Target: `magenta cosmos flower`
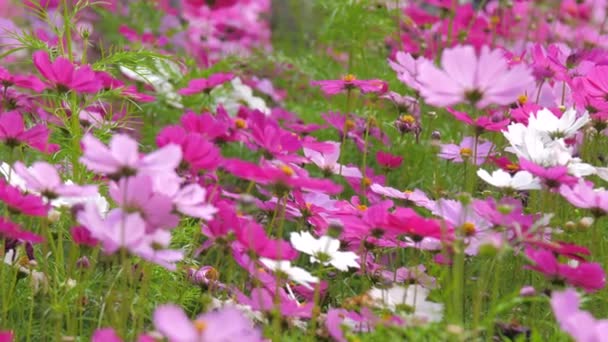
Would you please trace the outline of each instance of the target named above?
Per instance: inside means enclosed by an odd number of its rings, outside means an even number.
[[[469,103],[474,105],[478,108],[483,108],[491,104],[502,105],[507,105],[516,101],[519,95],[523,94],[535,81],[530,71],[522,63],[509,68],[508,61],[504,58],[502,50],[491,50],[485,45],[478,55],[473,46],[457,46],[445,50],[441,57],[442,70],[429,63],[423,63],[419,68],[418,80],[421,84],[420,92],[428,103],[437,106],[449,106],[461,103]]]
[[[401,166],[402,162],[403,162],[403,158],[399,156],[393,155],[387,152],[379,151],[376,154],[376,159],[379,165],[383,166],[384,168],[391,169],[395,169]]]
[[[40,73],[46,80],[47,85],[61,92],[65,92],[70,90],[81,93],[96,93],[102,89],[103,85],[89,65],[80,66],[76,66],[66,58],[62,57],[57,57],[55,61],[51,62],[49,55],[43,51],[37,51],[32,56],[34,64]]]
[[[535,250],[529,247],[526,251],[527,257],[535,264],[527,267],[543,274],[553,280],[564,281],[574,286],[582,288],[588,292],[594,292],[604,288],[606,281],[606,276],[604,271],[599,263],[589,262],[580,262],[575,266],[571,266],[567,264],[560,264],[552,252],[543,249]]]
[[[168,304],[157,307],[155,311],[153,320],[156,328],[159,332],[173,342],[213,342],[234,341],[251,342],[262,341],[262,337],[261,333],[238,309],[230,307],[223,308],[217,311],[213,311],[200,315],[192,322],[183,310],[177,306]]]
[[[48,140],[50,132],[49,129],[41,125],[37,125],[27,129],[25,128],[25,124],[22,116],[18,112],[13,111],[0,114],[0,141],[11,147],[15,147],[21,144],[26,145],[45,153],[51,153],[57,151],[59,147],[54,144],[49,144]]]
[[[388,84],[384,81],[378,79],[366,80],[358,80],[353,74],[349,74],[338,80],[320,80],[311,82],[311,86],[319,86],[325,95],[334,95],[347,90],[358,89],[363,93],[373,93],[382,94],[388,92]]]
[[[9,239],[13,239],[30,242],[31,243],[39,243],[44,241],[44,238],[38,235],[28,231],[22,230],[20,226],[3,217],[0,217],[0,236],[2,236]]]
[[[231,80],[235,77],[232,73],[218,73],[212,75],[208,78],[203,78],[193,79],[189,81],[188,86],[179,90],[177,94],[184,95],[191,95],[207,91],[213,88]]]
[[[4,202],[8,206],[9,210],[32,216],[40,216],[42,217],[47,215],[49,208],[40,197],[30,194],[23,194],[19,189],[8,184],[4,179],[0,179],[0,201]]]
[[[82,142],[84,153],[80,160],[85,165],[92,171],[115,178],[119,178],[125,176],[131,176],[141,172],[148,174],[160,174],[168,172],[172,173],[179,164],[181,160],[182,155],[180,147],[174,144],[170,144],[156,151],[142,157],[139,155],[137,142],[126,135],[120,134],[113,135],[108,147],[89,133],[83,137]]]

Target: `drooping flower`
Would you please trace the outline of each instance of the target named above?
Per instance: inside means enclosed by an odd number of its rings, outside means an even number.
[[[103,85],[89,65],[77,66],[64,57],[57,57],[52,63],[47,52],[43,51],[36,51],[32,56],[34,64],[41,75],[45,77],[47,84],[58,91],[63,92],[70,90],[81,93],[96,93],[102,89]]]
[[[395,169],[399,167],[402,163],[403,162],[403,158],[399,156],[393,155],[387,152],[379,151],[376,154],[376,159],[379,165],[380,165],[388,169]]]
[[[491,50],[486,46],[482,47],[480,54],[476,54],[474,46],[457,46],[443,51],[441,58],[441,64],[444,69],[439,69],[431,63],[423,63],[419,66],[417,79],[420,83],[420,92],[428,103],[437,106],[449,106],[461,103],[469,103],[479,108],[483,108],[492,104],[501,105],[507,105],[516,101],[518,96],[524,93],[530,84],[534,84],[534,79],[530,71],[522,63],[509,68],[507,61],[503,56],[501,50],[497,49]]]
[[[171,341],[176,342],[197,342],[201,341],[210,342],[236,341],[261,342],[262,338],[261,332],[237,309],[232,307],[226,307],[217,311],[213,311],[200,315],[192,322],[180,307],[170,304],[166,304],[156,308],[153,319],[155,327],[160,333]]]
[[[347,271],[349,267],[358,268],[361,266],[357,263],[358,256],[353,252],[343,252],[339,251],[340,245],[340,241],[327,236],[323,236],[317,239],[312,236],[309,232],[302,232],[300,233],[292,232],[290,236],[291,243],[295,249],[303,253],[310,255],[310,261],[314,263],[319,262],[325,265],[331,264],[333,266],[337,269],[343,271]]]

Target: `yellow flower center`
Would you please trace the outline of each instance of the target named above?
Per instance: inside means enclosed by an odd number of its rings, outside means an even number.
[[[200,333],[201,333],[206,330],[207,326],[207,325],[203,320],[199,319],[198,319],[194,321],[194,326],[197,332]]]
[[[240,129],[243,129],[247,127],[247,125],[246,121],[240,118],[237,118],[235,121],[235,126]]]
[[[471,156],[472,154],[472,150],[469,148],[468,148],[465,147],[460,149],[460,155],[465,158],[467,158]]]
[[[362,181],[362,183],[365,187],[369,187],[372,183],[372,180],[371,179],[367,177],[363,177],[361,183]]]
[[[476,230],[474,223],[470,222],[466,222],[462,225],[462,229],[463,233],[467,236],[470,236],[474,234]]]
[[[217,281],[219,278],[219,272],[214,268],[210,268],[206,271],[205,276],[205,278],[212,281]]]
[[[407,124],[414,124],[416,120],[415,119],[412,115],[406,114],[404,115],[402,115],[400,119],[401,121]]]
[[[413,193],[413,191],[409,190],[404,190],[403,193],[407,195],[409,195]]]
[[[353,130],[356,126],[355,122],[353,120],[347,119],[345,122],[345,127],[346,131],[348,131]]]
[[[280,168],[283,173],[288,176],[293,176],[294,174],[294,170],[290,167],[286,165],[282,165]]]
[[[500,21],[500,17],[495,15],[490,17],[490,23],[493,25],[495,25],[499,23]]]
[[[510,163],[506,165],[506,168],[511,171],[514,171],[519,169],[519,166],[516,164]]]
[[[528,96],[525,94],[519,95],[517,99],[519,104],[522,105],[526,104],[528,101]]]
[[[348,74],[344,76],[343,76],[342,80],[346,82],[352,82],[356,80],[356,77],[352,74]]]
[[[363,204],[359,204],[358,206],[357,204],[357,209],[361,211],[365,211],[367,208],[367,206]]]

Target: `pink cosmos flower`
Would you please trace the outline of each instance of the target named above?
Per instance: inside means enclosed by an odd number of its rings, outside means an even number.
[[[139,213],[127,213],[119,209],[115,209],[109,212],[107,218],[102,218],[94,204],[88,203],[77,214],[77,220],[91,232],[92,237],[101,241],[105,253],[112,254],[121,248],[125,248],[131,253],[144,259],[162,266],[170,270],[176,270],[175,263],[179,261],[183,258],[183,253],[180,251],[165,249],[169,244],[171,237],[170,232],[163,230],[156,230],[150,233],[146,232],[146,223]]]
[[[12,331],[8,330],[4,330],[0,331],[0,342],[12,342],[14,337],[14,335]]]
[[[379,165],[380,165],[388,169],[394,169],[399,168],[403,161],[403,157],[393,155],[387,152],[379,151],[376,154],[376,159]]]
[[[550,189],[558,189],[562,185],[573,186],[578,182],[578,178],[570,175],[568,172],[568,167],[564,166],[555,166],[546,168],[520,157],[520,166],[522,170],[525,170],[542,179],[543,183]]]
[[[219,73],[211,75],[209,78],[202,78],[194,79],[190,80],[187,87],[179,90],[177,94],[184,95],[191,95],[196,94],[201,92],[205,92],[213,88],[229,81],[233,79],[234,75],[231,73]]]
[[[81,93],[95,93],[101,90],[103,86],[99,79],[89,65],[80,66],[76,66],[66,58],[62,57],[57,57],[55,61],[51,62],[48,54],[44,51],[37,51],[32,56],[34,64],[42,76],[44,76],[48,85],[58,91],[63,92],[70,90]]]
[[[435,207],[435,203],[422,191],[418,189],[402,191],[395,188],[374,183],[370,186],[370,190],[375,193],[379,195],[395,199],[399,199],[407,201],[414,204],[414,205],[426,208],[432,211]]]
[[[606,281],[606,277],[604,271],[599,263],[587,262],[579,262],[577,266],[571,266],[567,264],[560,264],[552,252],[540,249],[539,250],[528,248],[526,252],[527,257],[535,264],[526,268],[535,270],[555,280],[563,280],[574,286],[580,287],[589,292],[594,292],[604,288]]]
[[[285,190],[284,187],[313,191],[322,191],[329,194],[336,194],[342,192],[342,187],[329,180],[323,179],[310,178],[304,170],[293,167],[286,164],[274,165],[267,162],[260,165],[236,159],[226,159],[223,165],[224,169],[235,176],[253,181],[265,185],[273,185],[280,190]]]
[[[109,190],[109,194],[120,207],[124,208],[128,208],[129,212],[138,212],[146,222],[149,225],[154,229],[159,228],[169,229],[174,227],[178,224],[179,218],[172,213],[173,205],[171,198],[162,194],[153,192],[153,183],[151,177],[144,175],[136,175],[132,177],[123,178],[116,182],[110,184]]]
[[[578,342],[596,342],[605,341],[608,334],[608,319],[599,320],[595,318],[588,312],[580,310],[580,296],[573,288],[568,288],[563,291],[553,291],[551,295],[551,306],[557,320],[560,325],[561,329],[568,333],[572,338]]]
[[[601,189],[594,189],[592,184],[581,179],[577,184],[573,186],[563,185],[559,188],[560,194],[573,205],[579,208],[589,209],[596,214],[600,215],[608,213],[608,191]]]
[[[477,54],[473,46],[457,46],[443,51],[441,58],[442,69],[438,69],[431,63],[423,63],[419,69],[418,81],[421,85],[420,92],[428,103],[437,106],[449,106],[464,102],[473,104],[478,108],[484,108],[491,104],[506,105],[516,102],[518,96],[523,94],[529,85],[534,83],[534,79],[530,71],[522,64],[516,65],[510,68],[500,49],[491,50],[488,46],[481,47],[481,52]]]
[[[34,233],[28,231],[22,230],[20,226],[6,218],[0,216],[0,236],[10,239],[14,239],[24,241],[31,243],[40,243],[44,241],[44,238]]]
[[[140,172],[148,174],[173,173],[175,169],[180,163],[182,156],[181,149],[176,144],[171,144],[164,147],[141,158],[138,151],[137,142],[126,135],[120,134],[115,134],[112,138],[108,148],[91,134],[86,134],[83,138],[81,142],[83,146],[84,154],[79,160],[92,171],[114,178],[119,178],[125,176],[131,176]]]
[[[373,93],[382,94],[388,92],[388,84],[384,81],[378,79],[368,80],[358,80],[352,73],[344,76],[341,80],[320,80],[311,82],[311,86],[320,86],[322,91],[327,95],[334,95],[350,89],[359,89],[363,93]]]
[[[314,150],[305,147],[303,150],[305,156],[310,159],[310,161],[323,170],[324,174],[328,176],[332,174],[342,175],[346,177],[362,178],[362,174],[357,167],[351,167],[342,165],[338,163],[340,152],[340,143],[334,142],[327,142],[333,146],[333,151],[329,153],[320,153]]]
[[[4,68],[0,67],[0,83],[5,87],[15,86],[17,87],[29,89],[39,92],[43,91],[45,89],[45,85],[39,79],[34,76],[12,75],[9,71]]]
[[[243,315],[238,309],[230,307],[226,307],[217,311],[213,311],[200,315],[192,322],[180,307],[170,304],[166,304],[156,308],[153,319],[156,329],[163,335],[173,342],[195,342],[199,341],[212,342],[235,341],[260,342],[263,341],[260,331],[254,327],[253,323],[243,316]]]
[[[80,186],[72,184],[64,184],[59,175],[56,168],[52,165],[45,162],[35,162],[32,166],[28,168],[21,162],[16,162],[14,166],[15,171],[26,183],[28,190],[34,191],[50,199],[54,199],[58,197],[69,197],[92,196],[97,194],[97,187],[93,185]]]
[[[27,215],[44,217],[48,215],[49,206],[45,204],[41,198],[32,194],[24,194],[17,188],[7,184],[5,180],[1,177],[0,182],[0,200],[6,204],[10,210]]]
[[[22,115],[14,111],[13,111],[0,114],[0,141],[1,141],[10,147],[15,147],[21,144],[23,144],[45,153],[51,153],[55,152],[59,149],[58,145],[48,143],[50,131],[48,128],[42,125],[36,125],[26,130]]]
[[[397,74],[397,78],[402,82],[414,90],[419,91],[422,87],[418,79],[420,69],[422,64],[431,63],[428,59],[421,57],[415,59],[411,54],[400,51],[395,54],[395,60],[387,60],[390,66]]]
[[[459,145],[451,144],[442,144],[440,153],[437,155],[441,158],[454,162],[459,163],[469,160],[474,157],[475,152],[477,153],[475,164],[480,165],[484,163],[489,154],[493,144],[490,142],[478,140],[476,148],[475,145],[475,139],[472,137],[464,137],[462,141]]]
[[[251,296],[247,296],[239,291],[235,289],[237,301],[241,304],[250,306],[254,310],[269,313],[273,311],[277,306],[274,302],[274,294],[267,289],[261,288],[254,288],[251,292]],[[287,297],[281,290],[279,297],[279,302],[278,307],[281,315],[285,317],[302,318],[311,318],[314,303],[306,303],[302,305],[294,299]]]
[[[272,239],[267,236],[263,227],[250,219],[242,218],[240,220],[240,225],[233,228],[238,241],[246,250],[254,252],[258,256],[271,259],[282,260],[294,260],[298,254],[296,250],[292,247],[290,243],[281,239]]]

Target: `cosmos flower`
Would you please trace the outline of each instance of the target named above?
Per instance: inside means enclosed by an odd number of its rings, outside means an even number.
[[[431,302],[427,300],[430,291],[420,285],[398,286],[396,285],[387,289],[372,288],[368,293],[372,300],[376,302],[379,306],[385,307],[393,311],[397,310],[403,306],[407,307],[406,312],[410,312],[406,316],[421,320],[424,322],[438,322],[442,320],[443,316],[443,305],[438,303]]]
[[[358,268],[361,266],[357,263],[358,256],[353,252],[343,252],[339,251],[340,245],[340,241],[327,236],[322,236],[316,240],[309,232],[302,232],[300,233],[292,232],[290,236],[291,243],[295,249],[303,253],[310,255],[310,260],[312,263],[319,262],[325,265],[329,265],[330,264],[340,271],[347,271],[349,267]]]
[[[575,340],[581,342],[592,342],[603,341],[608,331],[608,320],[604,319],[596,319],[588,312],[580,310],[581,299],[579,294],[573,288],[568,288],[562,291],[553,291],[551,295],[551,306],[555,316],[562,330],[566,332]]]
[[[522,64],[517,65],[510,68],[500,49],[490,50],[488,46],[483,46],[480,53],[476,54],[474,46],[457,46],[443,51],[441,58],[442,69],[438,69],[431,63],[423,63],[419,66],[417,79],[420,84],[420,92],[428,103],[439,107],[450,106],[460,103],[469,103],[479,108],[483,108],[492,104],[503,105],[513,104],[529,85],[534,83],[534,79],[530,71]]]
[[[259,342],[263,341],[261,333],[237,308],[229,307],[199,315],[194,321],[191,321],[186,314],[180,307],[170,304],[166,304],[157,307],[153,316],[153,321],[156,328],[160,333],[171,341],[176,342],[197,342],[201,341],[210,342],[236,341]]]
[[[363,93],[373,93],[382,94],[388,91],[388,84],[384,81],[376,79],[370,80],[358,80],[352,73],[344,76],[341,80],[320,80],[311,82],[311,86],[320,86],[321,90],[327,95],[334,95],[350,89],[358,89]]]
[[[273,271],[278,272],[284,273],[289,279],[306,287],[312,289],[312,286],[309,284],[319,283],[319,278],[311,274],[307,271],[299,267],[292,266],[289,261],[279,260],[273,260],[266,258],[260,258],[261,263],[265,266]]]
[[[485,169],[478,169],[477,174],[481,179],[490,184],[497,187],[515,190],[536,190],[541,189],[540,181],[527,171],[519,171],[513,175],[501,169],[493,171],[491,175]]]
[[[36,51],[32,56],[34,64],[40,73],[45,78],[48,85],[58,91],[63,92],[71,90],[80,93],[95,93],[101,90],[103,85],[89,65],[77,66],[64,57],[58,57],[51,63],[48,53],[44,51]]]
[[[490,142],[477,140],[477,146],[475,146],[475,139],[472,137],[464,137],[459,145],[451,144],[445,144],[441,145],[441,149],[438,155],[440,158],[452,161],[458,163],[464,162],[475,157],[474,165],[480,165],[484,163],[489,154],[493,144]]]

